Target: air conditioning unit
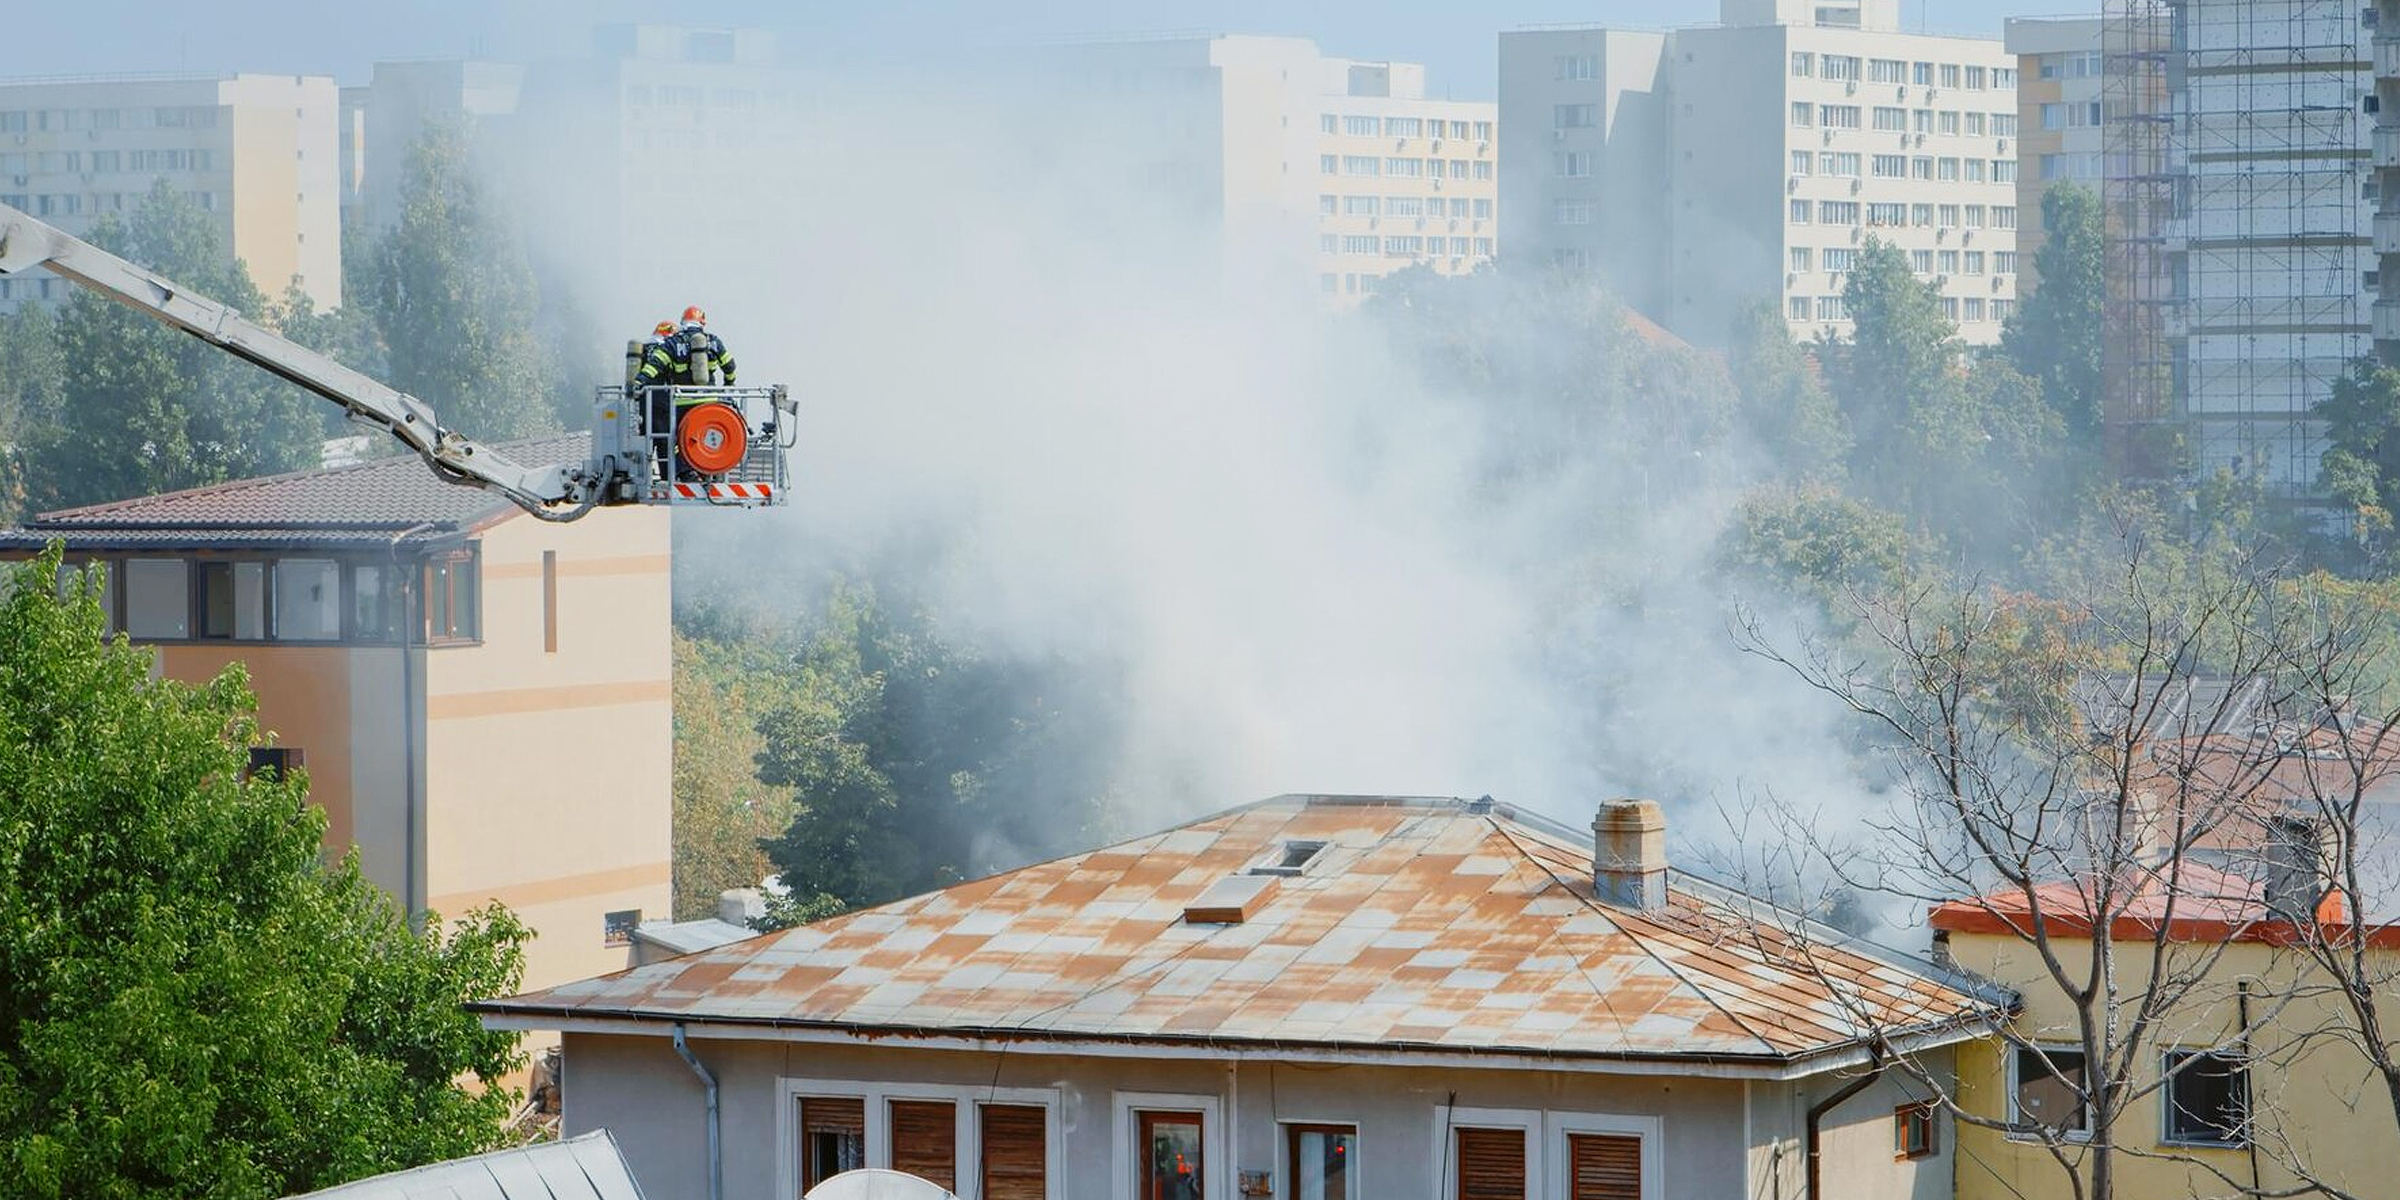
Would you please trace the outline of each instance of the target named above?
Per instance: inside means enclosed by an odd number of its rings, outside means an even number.
[[[1845,91],[1845,95],[1856,95],[1859,89],[1859,84],[1856,79],[1852,79],[1846,82]]]
[[[1566,135],[1565,128],[1554,128],[1553,132],[1554,140],[1563,140]]]
[[[2010,144],[2009,139],[2003,137],[1998,140],[1997,152],[2005,154],[2009,151]]]
[[[1854,195],[1860,194],[1863,189],[1863,181],[1855,179],[1853,179],[1850,186],[1850,191]]]
[[[1432,186],[1436,191],[1441,190],[1444,183],[1441,176],[1434,177]]]

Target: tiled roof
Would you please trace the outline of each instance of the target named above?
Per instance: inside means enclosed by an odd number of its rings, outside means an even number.
[[[642,1195],[611,1132],[602,1129],[561,1141],[533,1143],[381,1175],[296,1197],[290,1200],[477,1200],[641,1200]]]
[[[2116,940],[2290,943],[2306,933],[2268,905],[2264,865],[2254,860],[2231,869],[2190,856],[2175,869],[2172,860],[2127,867],[2112,894],[2102,899],[2098,876],[2036,884],[2031,893],[2003,891],[1939,904],[1930,909],[1929,923],[1935,930],[2028,937],[2038,923],[2051,937],[2088,937],[2103,913]],[[2311,914],[2321,936],[2338,937],[2353,931],[2378,947],[2400,947],[2400,925],[2373,921],[2351,926],[2347,899],[2340,889],[2311,884]]]
[[[412,452],[345,467],[296,472],[45,513],[22,525],[0,531],[0,549],[35,549],[54,539],[65,539],[70,549],[159,548],[277,548],[355,543],[385,545],[395,533],[424,525],[410,540],[436,540],[469,529],[509,510],[512,503],[496,493],[444,481]],[[578,460],[588,455],[588,433],[574,433],[511,443],[497,449],[530,466]]]
[[[1814,946],[1812,967],[1779,928],[1754,924],[1736,897],[1678,873],[1665,910],[1639,914],[1594,899],[1590,847],[1571,833],[1501,804],[1418,798],[1279,797],[1143,838],[672,960],[475,1006],[539,1026],[640,1019],[988,1037],[1274,1044],[1596,1058],[1708,1059],[1778,1064],[1852,1046],[1864,1031],[1855,1008],[1828,989],[1829,978],[1885,1028],[1964,1033],[2009,1000],[1925,963],[1862,947]],[[1236,924],[1192,924],[1184,908],[1211,887],[1278,853],[1290,840],[1328,843],[1302,876],[1277,879]]]

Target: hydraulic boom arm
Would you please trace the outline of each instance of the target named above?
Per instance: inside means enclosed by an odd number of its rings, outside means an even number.
[[[189,292],[160,275],[126,261],[5,204],[0,204],[0,277],[41,267],[215,346],[343,407],[354,417],[385,428],[420,454],[435,472],[448,480],[501,493],[539,517],[572,520],[600,501],[607,482],[585,465],[531,467],[442,427],[428,404],[263,328],[219,302]]]

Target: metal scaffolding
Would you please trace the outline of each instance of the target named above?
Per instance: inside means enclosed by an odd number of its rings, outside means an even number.
[[[2104,196],[2108,222],[2109,290],[2105,321],[2105,407],[2114,458],[2133,478],[2203,477],[2225,471],[2257,479],[2276,495],[2303,502],[2318,500],[2322,430],[2310,412],[2353,361],[2369,352],[2369,119],[2362,111],[2373,85],[2366,30],[2356,0],[2109,0],[2104,23]]]

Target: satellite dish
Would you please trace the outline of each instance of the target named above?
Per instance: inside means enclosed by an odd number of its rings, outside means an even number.
[[[923,1178],[896,1171],[880,1169],[857,1169],[833,1176],[806,1193],[801,1200],[958,1200],[953,1193]]]

